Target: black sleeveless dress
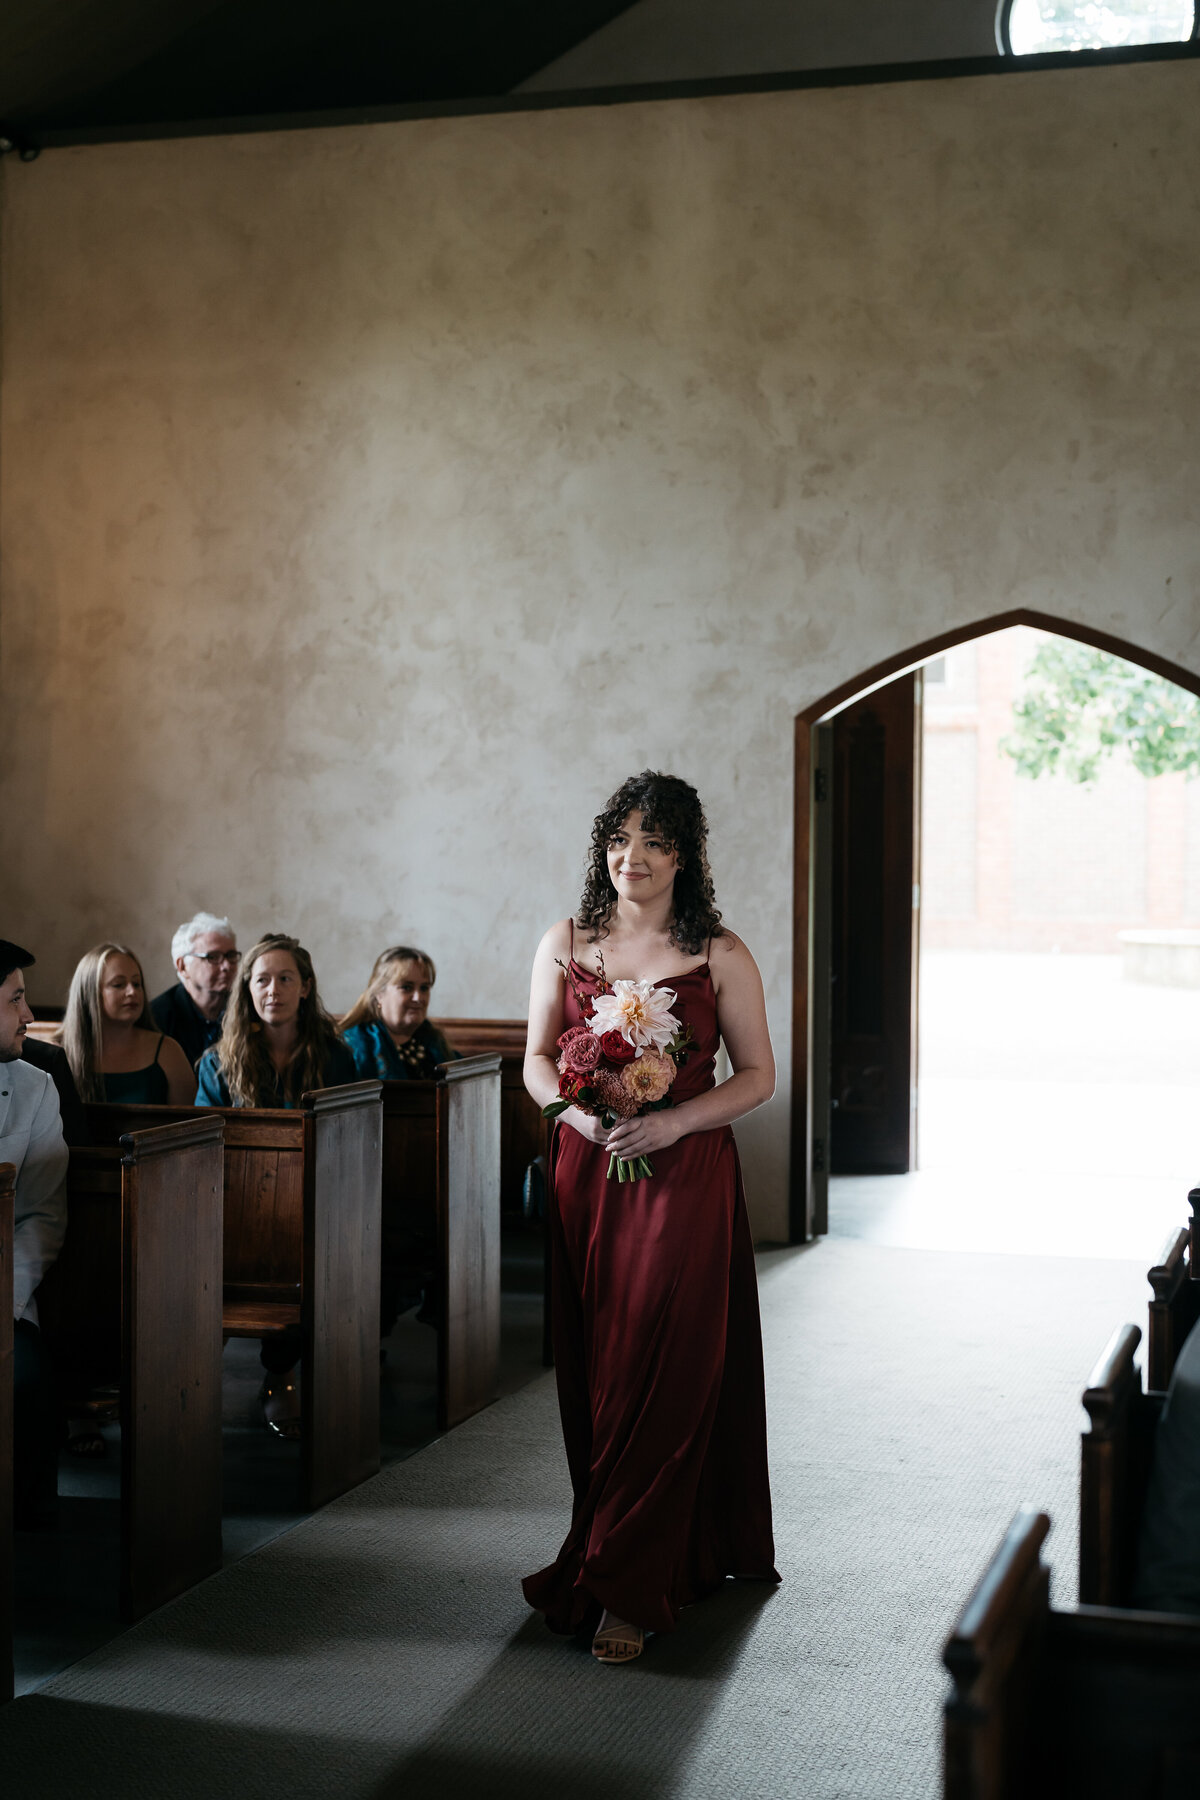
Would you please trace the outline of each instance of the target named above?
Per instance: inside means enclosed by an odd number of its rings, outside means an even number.
[[[158,1061],[165,1034],[160,1034],[152,1063],[137,1071],[102,1074],[105,1102],[116,1104],[164,1105],[168,1103],[169,1091],[167,1074]]]

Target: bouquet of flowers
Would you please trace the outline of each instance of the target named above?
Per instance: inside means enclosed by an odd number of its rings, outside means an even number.
[[[671,1011],[676,993],[644,981],[606,981],[602,956],[596,995],[582,994],[572,969],[563,965],[585,1023],[569,1028],[558,1040],[559,1099],[543,1108],[543,1116],[553,1118],[573,1105],[611,1128],[617,1121],[671,1106],[670,1090],[692,1039],[691,1026],[683,1027]],[[623,1182],[652,1177],[654,1170],[647,1156],[625,1159],[612,1154],[607,1174]]]

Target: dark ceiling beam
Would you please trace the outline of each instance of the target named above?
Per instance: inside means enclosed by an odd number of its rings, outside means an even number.
[[[6,0],[0,12],[0,116],[15,119],[59,105],[121,76],[167,46],[199,17],[223,4],[223,0],[173,0],[169,8],[159,0]]]
[[[1183,61],[1200,63],[1200,42],[1190,42],[1047,54],[1017,59],[999,56],[802,71],[558,92],[528,92],[436,97],[391,104],[363,104],[282,111],[256,111],[205,118],[161,119],[123,123],[25,127],[18,140],[46,147],[394,122],[442,117],[513,113],[666,100],[987,76],[997,78],[1063,69],[1101,68],[1124,64]]]
[[[70,79],[54,74],[43,55],[47,91],[34,93],[28,77],[10,92],[0,35],[0,119],[35,134],[312,113],[499,96],[591,35],[628,8],[629,0],[426,0],[187,0],[169,37],[148,37],[145,51],[131,64],[122,41],[121,66],[78,90],[78,63],[68,43],[62,48]],[[52,0],[53,5],[87,11],[88,0]],[[44,0],[6,0],[19,10],[42,5]],[[127,11],[145,0],[118,0]],[[110,64],[119,52],[110,44]]]

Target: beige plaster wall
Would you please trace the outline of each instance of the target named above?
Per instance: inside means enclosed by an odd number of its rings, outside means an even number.
[[[1104,628],[1200,670],[1199,67],[1166,64],[53,152],[4,172],[0,672],[6,782],[3,931],[40,952],[35,995],[59,996],[78,952],[108,933],[131,940],[165,981],[170,929],[197,904],[231,910],[243,935],[294,928],[312,948],[329,1001],[348,1001],[384,942],[415,938],[439,957],[443,1013],[520,1013],[536,935],[574,901],[591,814],[625,772],[654,763],[694,779],[708,804],[720,900],[764,968],[781,1067],[780,1096],[740,1129],[757,1231],[780,1236],[785,1222],[793,714],[858,670],[935,632],[1022,604]]]

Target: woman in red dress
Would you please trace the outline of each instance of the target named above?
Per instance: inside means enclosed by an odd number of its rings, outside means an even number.
[[[759,972],[747,947],[720,923],[706,853],[706,822],[696,791],[678,778],[647,771],[625,782],[594,822],[587,880],[578,916],[553,925],[540,943],[533,968],[525,1083],[543,1107],[558,1098],[557,1039],[583,1018],[580,1002],[595,994],[599,977],[652,982],[693,1037],[671,1092],[672,1106],[606,1127],[573,1106],[561,1115],[551,1149],[552,1315],[560,1409],[574,1498],[570,1530],[555,1563],[524,1581],[525,1596],[556,1632],[594,1631],[593,1652],[602,1662],[627,1662],[641,1653],[645,1632],[672,1630],[680,1610],[733,1575],[775,1581],[757,1287],[739,1163],[730,1123],[772,1097],[775,1073]],[[629,1184],[607,1179],[611,1155],[651,1158],[654,1175]],[[714,1086],[715,1058],[723,1038],[733,1074]]]

